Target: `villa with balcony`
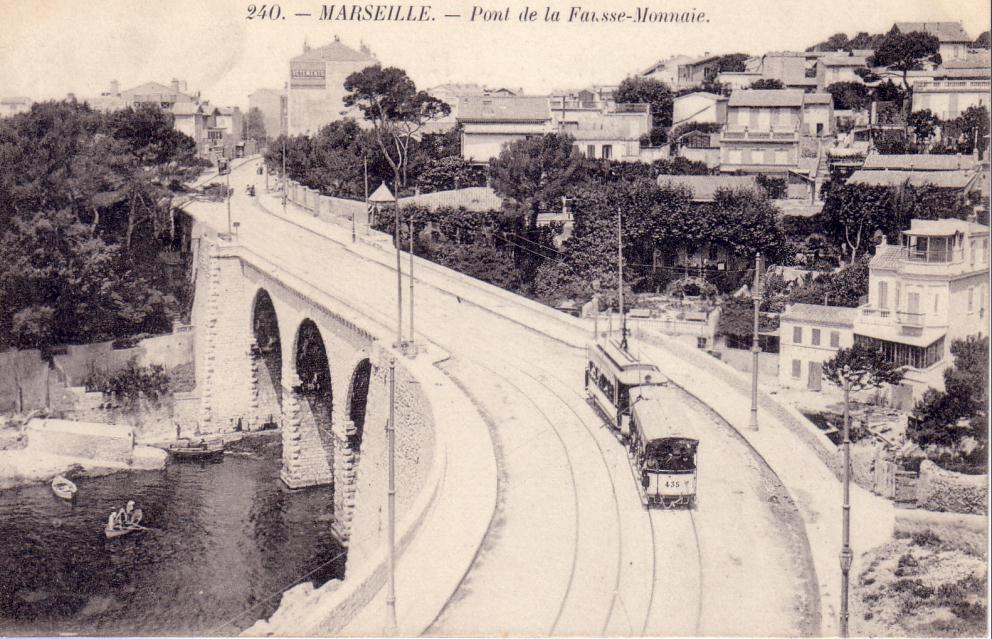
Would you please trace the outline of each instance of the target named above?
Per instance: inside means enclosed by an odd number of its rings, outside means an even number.
[[[943,371],[950,363],[950,346],[952,341],[974,335],[988,334],[989,228],[983,225],[955,219],[933,220],[913,219],[909,230],[903,232],[900,245],[880,244],[869,264],[869,300],[857,309],[853,324],[854,342],[880,348],[891,362],[904,368],[903,392],[917,398],[929,387],[943,389]]]

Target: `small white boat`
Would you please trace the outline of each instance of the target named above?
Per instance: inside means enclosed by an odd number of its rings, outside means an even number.
[[[54,493],[61,498],[69,500],[73,498],[78,490],[75,484],[61,475],[58,475],[52,481],[51,486]]]

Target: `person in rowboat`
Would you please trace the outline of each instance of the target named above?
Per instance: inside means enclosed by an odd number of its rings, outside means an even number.
[[[107,530],[115,530],[120,529],[119,514],[115,511],[110,514],[108,519],[107,526]]]

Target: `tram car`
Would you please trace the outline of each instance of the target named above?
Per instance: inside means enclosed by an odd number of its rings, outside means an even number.
[[[655,365],[639,360],[613,342],[590,344],[587,350],[587,365],[585,373],[585,387],[590,402],[631,451],[629,457],[640,487],[642,502],[649,508],[694,508],[696,503],[696,467],[698,440],[682,407],[681,398]]]
[[[612,341],[591,343],[587,348],[587,364],[585,372],[585,387],[588,398],[594,407],[620,436],[621,441],[628,443],[630,436],[630,418],[631,390],[638,387],[668,383],[654,364],[642,362]]]
[[[668,387],[640,387],[634,391],[631,410],[631,426],[630,447],[633,464],[639,475],[643,501],[647,507],[658,507],[669,509],[680,507],[694,508],[696,503],[697,459],[698,443],[682,408],[675,389]]]

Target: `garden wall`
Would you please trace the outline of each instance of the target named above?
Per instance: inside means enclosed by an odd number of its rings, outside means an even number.
[[[930,510],[959,513],[988,514],[988,475],[966,475],[945,470],[928,460],[921,463],[916,499],[918,507]]]

